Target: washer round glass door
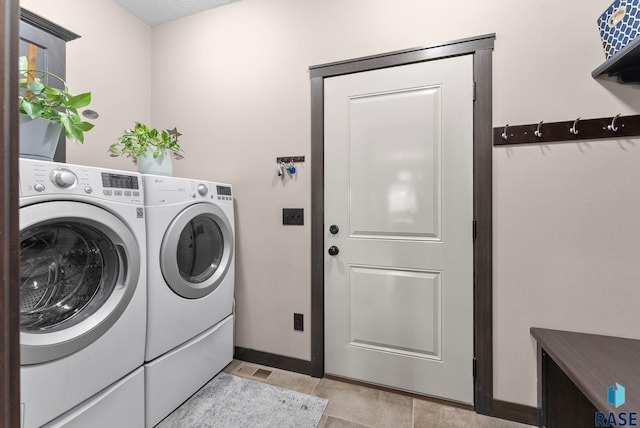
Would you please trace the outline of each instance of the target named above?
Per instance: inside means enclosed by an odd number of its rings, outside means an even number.
[[[220,284],[229,268],[232,259],[234,240],[231,225],[222,209],[216,205],[200,203],[188,207],[178,214],[168,228],[164,236],[160,252],[160,266],[166,282],[175,293],[185,298],[194,299],[203,297],[214,291]]]
[[[130,229],[118,218],[106,210],[84,203],[64,201],[54,201],[20,207],[20,302],[21,364],[36,364],[60,358],[75,352],[89,345],[107,331],[119,318],[130,301],[137,285],[140,271],[140,256],[138,244]]]

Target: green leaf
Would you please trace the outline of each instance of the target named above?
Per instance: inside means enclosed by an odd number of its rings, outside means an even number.
[[[79,122],[75,125],[81,130],[84,131],[88,131],[94,128],[94,125],[88,122],[82,121],[83,122]]]
[[[37,118],[41,116],[43,111],[43,108],[41,104],[37,102],[30,102],[27,100],[23,100],[20,107],[23,112],[28,115],[33,119]]]
[[[64,98],[63,91],[57,88],[52,87],[43,85],[43,89],[42,91],[46,96],[51,98],[60,99]]]
[[[36,80],[27,84],[27,88],[28,90],[29,91],[35,95],[39,95],[40,94],[45,90],[45,86],[41,82]]]
[[[66,104],[67,108],[79,108],[87,106],[91,101],[91,93],[85,93],[74,96],[70,96]]]
[[[64,130],[67,137],[71,137],[71,133],[70,129],[71,125],[68,115],[64,114],[60,114],[58,120]]]
[[[29,115],[32,119],[36,117],[35,116],[33,112],[33,105],[27,101],[26,100],[22,100],[20,104],[20,111],[27,115]]]
[[[19,59],[18,64],[19,62],[19,70],[22,74],[23,73],[28,69],[28,60],[26,56],[20,56]]]
[[[69,136],[81,142],[81,143],[84,142],[84,138],[82,130],[77,127],[75,123],[69,122],[69,127],[65,130],[71,135],[67,135]]]

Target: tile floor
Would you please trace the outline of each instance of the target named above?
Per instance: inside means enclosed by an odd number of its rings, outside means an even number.
[[[485,428],[525,428],[530,426],[476,414],[475,412],[403,395],[329,379],[321,379],[242,361],[235,360],[222,371],[235,375],[327,399],[329,403],[317,428],[470,428],[474,427]]]

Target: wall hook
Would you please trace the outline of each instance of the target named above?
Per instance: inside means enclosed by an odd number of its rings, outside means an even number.
[[[567,141],[578,142],[582,140],[609,139],[623,137],[640,137],[640,114],[634,115],[614,114],[596,118],[583,118],[574,116],[569,120],[554,122],[546,121],[512,125],[498,125],[492,129],[493,144],[496,146],[520,144],[536,144]]]
[[[617,132],[619,128],[615,125],[616,118],[617,119],[620,115],[620,114],[616,114],[613,118],[611,124],[607,126],[607,129],[614,132]]]
[[[502,136],[502,139],[507,140],[508,140],[507,130],[509,125],[510,124],[506,124],[504,128],[504,130],[501,136]]]
[[[539,138],[543,137],[542,136],[542,134],[540,130],[541,126],[543,123],[543,121],[540,121],[537,126],[537,128],[534,132],[534,135]]]
[[[569,130],[571,134],[578,135],[579,130],[578,132],[577,125],[578,123],[581,118],[579,117],[573,122],[573,126]]]

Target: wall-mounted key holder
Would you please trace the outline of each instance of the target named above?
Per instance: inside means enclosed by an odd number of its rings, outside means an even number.
[[[283,176],[286,170],[290,175],[294,175],[297,170],[294,162],[304,162],[305,158],[304,156],[290,156],[288,157],[277,157],[277,176]]]
[[[288,156],[286,157],[277,157],[276,162],[277,160],[277,163],[283,162],[287,163],[292,162],[296,163],[297,162],[304,162],[305,160],[305,156]]]
[[[623,116],[617,114],[610,117],[591,119],[586,119],[577,118],[573,120],[562,122],[548,122],[541,121],[537,123],[513,126],[508,124],[503,127],[493,128],[493,145],[529,144],[600,139],[615,139],[640,136],[640,115]]]

